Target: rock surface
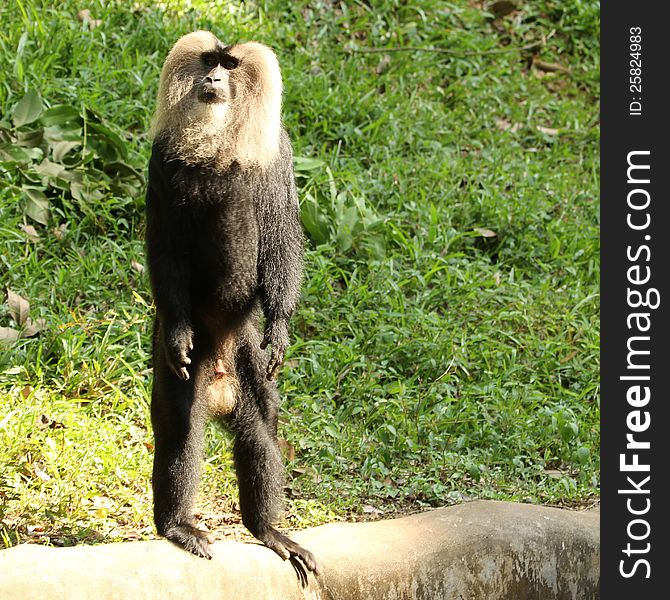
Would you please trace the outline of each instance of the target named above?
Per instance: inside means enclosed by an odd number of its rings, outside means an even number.
[[[345,600],[445,599],[464,600],[586,599],[599,598],[599,513],[577,512],[539,506],[487,501],[478,501],[392,520],[366,523],[335,523],[307,530],[291,536],[318,556],[323,573],[316,579],[257,543],[215,542],[211,562],[196,558],[163,540],[65,548],[24,545],[0,551],[0,599],[25,600],[93,599],[100,600],[174,598],[280,600],[306,599]]]

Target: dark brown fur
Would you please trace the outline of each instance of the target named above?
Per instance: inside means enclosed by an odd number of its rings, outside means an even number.
[[[155,456],[153,476],[154,512],[158,532],[196,555],[210,558],[207,535],[196,527],[193,512],[200,474],[205,422],[212,417],[225,419],[235,436],[234,453],[243,522],[253,535],[285,559],[298,556],[309,570],[318,570],[313,555],[276,530],[274,524],[280,512],[283,483],[283,466],[277,440],[279,397],[274,380],[289,342],[288,323],[298,301],[302,272],[302,234],[293,172],[291,144],[279,123],[279,105],[274,97],[281,82],[273,53],[259,44],[225,47],[210,34],[200,32],[183,38],[170,53],[161,80],[161,93],[168,94],[165,82],[181,85],[177,104],[159,94],[147,195],[147,256],[157,313],[153,332],[154,380],[151,412],[155,438]],[[189,143],[174,146],[184,132],[174,128],[178,123],[213,134],[208,139],[209,155],[184,155]],[[235,111],[264,104],[270,109],[256,118],[257,132],[239,125]],[[235,65],[227,75],[218,66],[207,81],[201,53],[214,52],[224,64]],[[213,101],[224,105],[211,109],[197,104],[214,97],[201,86],[220,82],[222,93]],[[226,132],[255,140],[257,152],[226,142]],[[176,110],[193,110],[196,117],[180,114],[168,115]],[[245,89],[243,82],[254,77],[255,87]],[[272,138],[275,124],[279,128],[275,147]],[[259,327],[262,316],[265,323],[262,336]]]

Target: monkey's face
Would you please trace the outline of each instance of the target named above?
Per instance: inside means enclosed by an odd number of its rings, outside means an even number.
[[[190,164],[216,163],[216,168],[222,170],[235,161],[242,165],[269,165],[278,156],[281,125],[280,117],[282,89],[281,75],[276,56],[271,49],[256,42],[226,45],[210,32],[197,31],[181,37],[171,49],[163,65],[151,135],[153,139],[164,138],[174,154]]]
[[[226,47],[220,47],[214,50],[202,52],[199,57],[200,68],[202,75],[200,79],[196,81],[197,100],[206,104],[213,104],[224,103],[232,98],[234,90],[229,73],[239,66],[239,60],[228,53]]]

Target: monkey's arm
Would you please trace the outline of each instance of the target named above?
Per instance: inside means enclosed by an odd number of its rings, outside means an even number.
[[[191,301],[189,291],[190,273],[188,259],[188,249],[183,228],[183,221],[176,210],[176,204],[173,200],[174,195],[160,150],[154,145],[149,166],[149,179],[146,200],[147,219],[146,230],[146,248],[150,279],[160,325],[161,339],[170,368],[179,377],[185,380],[190,379],[186,366],[191,362],[187,353],[193,349],[193,333],[191,321]]]
[[[281,176],[275,184],[275,191],[272,198],[264,198],[259,210],[261,237],[258,270],[265,321],[265,333],[261,347],[272,346],[271,357],[267,367],[267,379],[275,378],[283,361],[285,351],[289,343],[288,322],[295,310],[299,299],[303,265],[303,235],[300,222],[299,207],[293,172],[290,150],[288,156],[281,169]]]

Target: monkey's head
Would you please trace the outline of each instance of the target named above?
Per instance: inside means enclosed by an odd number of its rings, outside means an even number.
[[[235,161],[244,169],[256,166],[265,167],[278,156],[279,145],[282,80],[276,56],[270,48],[255,42],[226,46],[210,32],[198,31],[184,36],[177,41],[168,54],[161,73],[156,111],[152,122],[151,136],[164,144],[167,152],[189,164],[206,166],[218,171],[226,169]]]

